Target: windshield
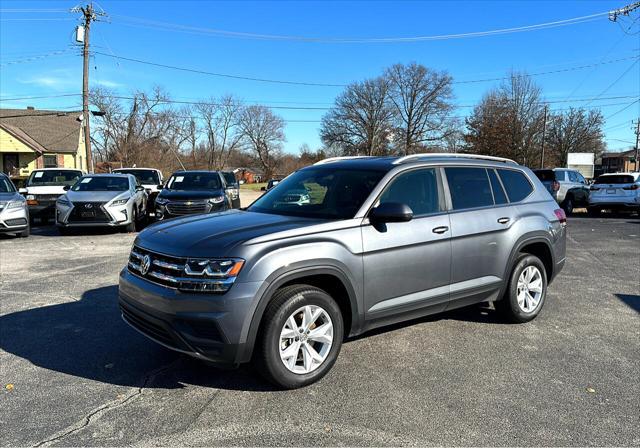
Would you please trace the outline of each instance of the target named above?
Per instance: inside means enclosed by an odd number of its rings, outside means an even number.
[[[213,172],[200,173],[190,172],[175,174],[168,181],[166,188],[170,190],[187,190],[191,191],[202,190],[216,190],[221,188],[221,183],[219,175]]]
[[[385,175],[384,171],[344,169],[331,169],[318,167],[306,169],[296,172],[280,182],[251,205],[247,210],[256,212],[325,219],[347,219],[352,218],[380,180]]]
[[[7,193],[14,192],[16,191],[13,185],[9,179],[1,175],[0,180],[0,193]]]
[[[596,178],[595,184],[625,184],[634,183],[634,177],[630,175],[604,175]]]
[[[157,171],[153,170],[137,169],[120,169],[115,171],[113,171],[122,174],[130,174],[134,175],[140,184],[153,185],[158,185],[160,182],[159,176]]]
[[[38,171],[36,170],[31,173],[26,185],[27,187],[34,186],[56,186],[73,185],[82,175],[82,171],[60,170],[44,170]]]
[[[231,172],[223,172],[222,174],[224,178],[227,185],[230,186],[235,186],[237,183],[237,181],[234,174]]]
[[[106,176],[94,177],[87,176],[82,178],[72,187],[72,191],[127,191],[129,188],[129,179],[125,177]]]

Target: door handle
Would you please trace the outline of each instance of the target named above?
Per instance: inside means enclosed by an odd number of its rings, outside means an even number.
[[[433,233],[440,234],[442,234],[448,231],[449,229],[449,227],[445,226],[441,226],[432,229]]]
[[[502,217],[497,220],[498,223],[503,224],[507,224],[510,220],[510,218],[506,217]]]

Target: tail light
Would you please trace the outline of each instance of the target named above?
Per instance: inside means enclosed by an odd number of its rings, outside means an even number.
[[[565,227],[567,222],[566,214],[565,213],[563,209],[558,209],[554,210],[554,213],[558,219],[562,227]]]
[[[554,180],[552,184],[552,190],[557,192],[558,191],[560,190],[560,183],[556,180]]]
[[[594,185],[593,184],[590,188],[590,191],[596,191],[600,190],[600,188]]]
[[[625,187],[622,188],[625,190],[636,190],[640,189],[640,185],[637,184],[633,184],[633,185]]]

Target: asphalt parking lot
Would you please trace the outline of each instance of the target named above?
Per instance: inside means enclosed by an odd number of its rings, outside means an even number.
[[[0,236],[0,404],[1,446],[82,445],[633,445],[640,445],[640,220],[637,216],[609,218],[574,217],[569,219],[568,262],[560,277],[551,286],[545,307],[536,321],[520,325],[504,324],[489,307],[472,307],[385,329],[346,343],[334,369],[320,383],[296,391],[277,392],[248,367],[224,372],[160,347],[129,328],[120,318],[117,305],[117,274],[124,265],[135,234],[99,232],[60,238],[52,227],[34,228],[30,239],[16,239]]]

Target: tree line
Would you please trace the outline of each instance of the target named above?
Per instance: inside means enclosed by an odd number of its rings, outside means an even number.
[[[457,116],[452,77],[447,72],[435,70],[416,63],[392,65],[377,77],[356,82],[345,87],[321,120],[319,132],[323,147],[313,150],[304,144],[298,154],[284,153],[285,120],[265,105],[247,105],[240,99],[231,95],[190,102],[173,101],[167,92],[157,86],[150,92],[137,92],[126,98],[106,89],[93,90],[91,97],[92,104],[104,114],[94,125],[92,137],[97,160],[121,162],[124,166],[154,166],[168,172],[182,167],[212,170],[240,166],[260,167],[266,177],[290,172],[328,156],[357,155],[405,155],[420,152],[463,152],[506,157],[531,167],[565,166],[568,152],[601,152],[606,148],[602,128],[604,120],[599,109],[573,108],[550,110],[541,89],[526,73],[512,72],[499,85],[487,91],[468,117]]]

